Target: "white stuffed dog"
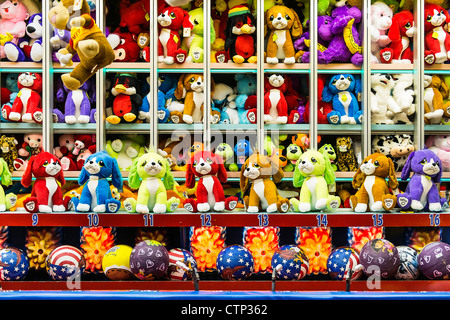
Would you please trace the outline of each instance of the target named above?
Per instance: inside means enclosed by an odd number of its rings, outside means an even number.
[[[371,39],[371,49],[372,55],[371,57],[372,63],[380,63],[380,50],[388,45],[391,41],[387,34],[388,31],[392,24],[393,13],[393,9],[385,3],[381,1],[377,1],[371,5],[371,9],[370,13],[371,17],[370,33]]]
[[[371,106],[372,124],[394,124],[393,120],[396,114],[401,113],[401,109],[391,94],[391,91],[394,87],[395,83],[394,78],[389,74],[381,73],[371,74]]]

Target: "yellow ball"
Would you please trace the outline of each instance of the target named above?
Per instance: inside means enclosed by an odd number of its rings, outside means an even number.
[[[130,256],[133,248],[127,245],[116,245],[108,250],[105,254],[102,261],[102,268],[105,275],[111,280],[131,280],[134,276],[130,268]]]

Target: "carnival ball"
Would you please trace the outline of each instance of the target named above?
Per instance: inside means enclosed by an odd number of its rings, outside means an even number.
[[[169,257],[167,249],[159,242],[154,240],[145,240],[138,243],[133,249],[130,256],[130,267],[133,274],[138,278],[142,280],[152,280],[162,278],[167,275],[167,273],[169,262]]]
[[[271,263],[272,269],[275,269],[277,279],[290,280],[299,280],[303,278],[307,275],[309,267],[309,261],[305,253],[302,249],[295,245],[284,245],[277,250],[274,254],[272,258]]]
[[[116,245],[108,250],[103,257],[102,262],[102,267],[103,271],[107,278],[111,280],[129,280],[135,277],[133,274],[130,267],[130,258],[133,248],[127,245]]]
[[[20,280],[24,279],[28,273],[29,267],[29,261],[27,257],[22,250],[15,248],[11,247],[9,248],[5,248],[0,250],[0,279],[9,281]]]
[[[355,248],[349,247],[341,247],[332,251],[327,260],[327,270],[331,278],[335,280],[343,280],[348,277],[348,273],[352,270],[352,280],[356,280],[360,277],[362,273],[362,269],[355,270],[359,263],[359,254]]]
[[[373,275],[381,277],[381,279],[389,279],[394,277],[400,264],[400,257],[397,249],[390,241],[383,239],[374,239],[367,242],[362,248],[360,254],[360,262],[363,267],[363,271],[368,277]]]
[[[80,276],[84,271],[86,266],[86,262],[83,253],[77,248],[73,246],[67,245],[63,245],[56,248],[47,256],[46,263],[46,270],[50,277],[54,280],[66,280],[69,278],[74,278]]]
[[[450,276],[450,245],[444,242],[436,241],[428,244],[423,248],[418,257],[419,269],[426,278],[435,280],[442,279],[448,279]]]
[[[216,260],[216,264],[217,270],[221,276],[223,278],[227,280],[240,280],[244,279],[248,277],[253,273],[254,267],[254,261],[251,252],[246,248],[240,245],[232,245],[222,249],[219,253]]]
[[[419,269],[418,258],[418,254],[416,250],[410,247],[406,246],[397,246],[398,251],[400,259],[400,265],[395,276],[396,279],[401,280],[412,280],[417,279],[420,273]]]
[[[197,264],[195,259],[191,252],[187,250],[179,248],[174,248],[169,251],[169,263],[168,272],[170,280],[191,280],[192,276],[191,270],[197,269]]]

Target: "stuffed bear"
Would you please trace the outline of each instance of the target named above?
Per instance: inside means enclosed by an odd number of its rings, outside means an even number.
[[[125,73],[118,73],[115,77],[113,86],[111,90],[111,95],[106,100],[106,106],[108,114],[105,120],[112,124],[125,123],[132,123],[138,121],[139,110],[142,105],[142,98],[139,92],[139,80],[136,75]]]
[[[95,144],[93,135],[89,134],[74,134],[74,140],[73,147],[66,155],[62,157],[60,161],[61,161],[62,169],[66,171],[74,171],[81,170],[82,166],[85,165],[83,161],[79,162],[80,155],[84,154],[86,150],[93,151],[95,152]]]
[[[53,153],[60,159],[69,154],[73,149],[75,145],[75,135],[73,134],[63,134],[58,137],[58,145],[54,148]]]
[[[371,41],[371,63],[380,63],[380,50],[388,45],[391,41],[387,33],[392,24],[392,21],[394,13],[392,7],[388,6],[385,2],[381,1],[377,1],[371,4],[371,13],[370,11],[371,19],[370,31]]]
[[[8,0],[0,4],[0,10],[1,14],[0,23],[0,60],[6,57],[4,49],[4,45],[7,41],[17,45],[20,38],[24,37],[26,33],[26,21],[30,15],[27,8],[22,1],[16,1]]]
[[[68,46],[59,50],[57,55],[62,67],[73,65],[72,57],[76,53],[78,54],[80,61],[71,72],[62,75],[62,80],[68,89],[73,90],[77,89],[97,71],[112,63],[115,59],[114,51],[105,36],[96,24],[94,19],[89,15],[90,11],[89,6],[86,0],[62,0],[54,7],[49,10],[48,17],[52,26],[58,29],[69,29],[68,25],[70,24],[71,40]],[[75,17],[70,20],[69,7],[74,11]]]
[[[256,123],[256,104],[257,80],[255,75],[251,74],[237,73],[234,77],[236,81],[236,92],[237,96],[235,100],[239,118],[239,123],[242,124]]]
[[[15,170],[25,170],[27,165],[28,160],[33,156],[39,154],[43,149],[43,138],[42,134],[25,134],[23,140],[22,146],[18,149],[18,153],[19,157],[14,160],[14,164]]]

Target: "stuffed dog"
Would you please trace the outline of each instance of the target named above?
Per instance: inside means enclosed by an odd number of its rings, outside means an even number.
[[[294,198],[290,200],[294,211],[304,212],[325,210],[334,211],[340,206],[340,198],[337,196],[330,195],[328,191],[328,185],[333,184],[335,180],[335,174],[328,157],[326,157],[320,152],[313,150],[308,150],[302,154],[294,171],[293,182],[294,187],[301,187],[299,200]]]
[[[296,12],[285,6],[281,5],[275,5],[266,11],[265,18],[266,23],[265,26],[265,38],[267,35],[269,29],[270,31],[267,39],[266,62],[270,64],[277,64],[279,60],[283,60],[285,64],[294,64],[299,58],[298,54],[296,55],[294,47],[293,40],[299,38],[303,32],[302,24]]]
[[[419,150],[411,152],[402,171],[401,179],[405,181],[410,178],[408,184],[404,193],[397,194],[397,201],[400,208],[404,210],[410,209],[418,211],[422,210],[441,211],[446,207],[447,200],[440,196],[437,184],[441,183],[442,169],[442,163],[438,156],[432,151],[428,149]],[[410,179],[411,171],[413,174]]]
[[[172,212],[176,210],[180,202],[177,198],[173,197],[168,200],[167,194],[167,190],[173,189],[174,185],[174,178],[170,170],[170,164],[165,158],[154,152],[148,152],[134,160],[129,174],[128,181],[129,186],[134,189],[138,189],[137,201],[133,198],[127,198],[123,204],[125,208],[128,212],[136,212],[146,214],[150,212],[159,213]]]
[[[430,65],[436,63],[440,64],[446,62],[450,56],[450,34],[444,26],[450,22],[450,14],[442,6],[435,4],[425,4],[424,10],[425,16],[424,26],[425,32],[425,62]]]
[[[7,162],[2,158],[0,158],[0,179],[1,183],[0,188],[0,212],[8,210],[12,207],[14,207],[17,201],[17,196],[13,193],[9,193],[5,195],[4,189],[3,189],[2,185],[6,186],[7,187],[11,185],[12,183],[12,178],[11,180],[12,175],[10,170],[9,170]]]
[[[113,213],[118,211],[121,205],[120,201],[113,198],[107,178],[111,177],[112,185],[119,189],[119,192],[121,192],[123,184],[122,176],[116,159],[108,155],[107,151],[101,151],[91,155],[86,159],[78,180],[78,184],[83,187],[80,198],[72,198],[72,202],[76,212],[87,212],[92,210],[94,212],[106,212]]]
[[[371,118],[372,124],[394,124],[394,117],[402,112],[402,110],[394,98],[391,93],[395,85],[395,81],[392,75],[385,73],[375,73],[371,75],[371,91],[370,95],[371,99]]]
[[[288,211],[290,207],[290,203],[288,199],[285,199],[279,194],[275,183],[279,183],[284,176],[284,172],[279,167],[270,157],[262,155],[258,153],[254,153],[248,157],[241,169],[240,174],[240,184],[241,194],[244,195],[243,199],[246,210],[248,212],[254,213],[264,211],[271,213],[272,212],[279,212],[284,213]]]
[[[60,160],[54,155],[44,151],[32,157],[28,162],[27,167],[22,177],[21,182],[24,187],[29,187],[32,183],[32,177],[35,176],[35,181],[30,196],[23,202],[25,209],[29,212],[63,212],[67,210],[67,207],[70,197],[63,197],[63,193],[61,187],[65,185],[65,180]]]
[[[396,205],[397,197],[391,193],[389,189],[396,190],[398,186],[398,182],[395,173],[394,165],[391,159],[388,158],[380,153],[373,153],[365,158],[363,162],[354,176],[352,183],[353,188],[358,190],[355,195],[350,196],[350,202],[352,209],[356,212],[366,212],[369,210],[374,212],[386,210],[387,211],[392,210]],[[388,177],[388,183],[384,180]]]
[[[231,197],[225,198],[222,184],[227,182],[228,179],[225,167],[220,156],[208,151],[198,151],[191,158],[186,173],[186,188],[193,188],[195,185],[195,177],[199,178],[196,191],[197,199],[186,199],[184,202],[184,208],[191,212],[206,212],[212,210],[216,211],[233,210],[237,204],[237,197]]]
[[[265,91],[264,96],[264,122],[269,123],[286,124],[288,120],[288,104],[284,93],[288,90],[285,83],[285,77],[280,74],[272,74],[265,77],[265,82],[264,87]]]

